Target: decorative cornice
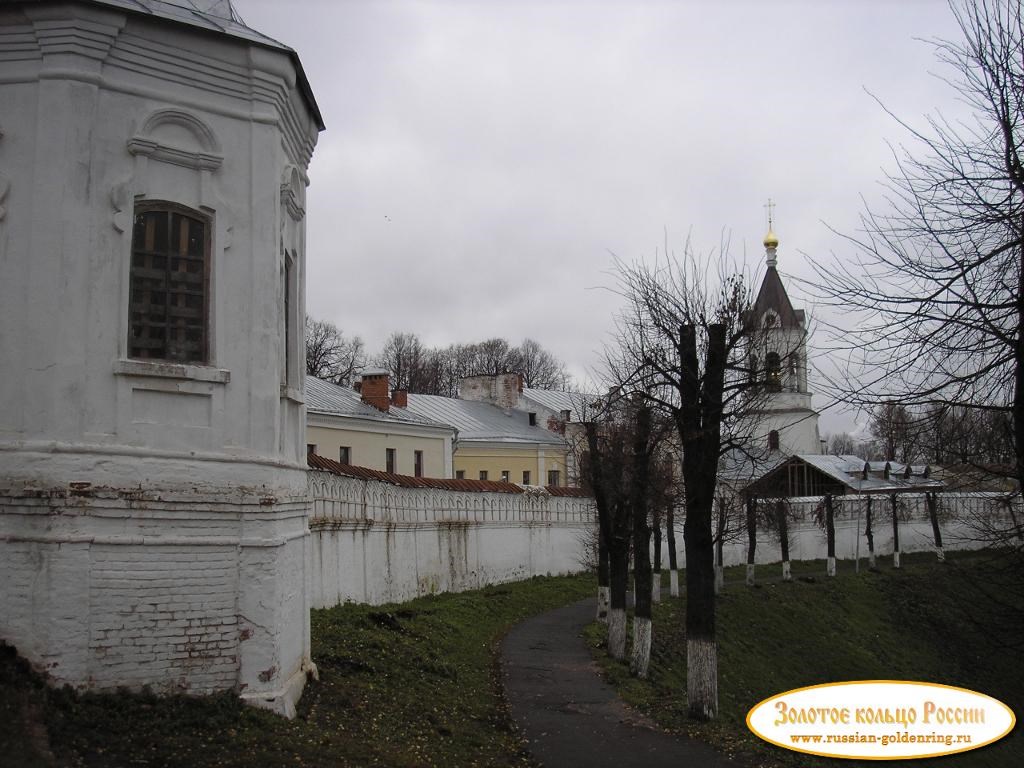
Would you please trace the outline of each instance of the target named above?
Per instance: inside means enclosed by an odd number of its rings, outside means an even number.
[[[124,232],[129,227],[129,218],[130,214],[129,207],[130,197],[129,193],[131,180],[130,177],[115,184],[112,188],[110,194],[110,201],[114,211],[113,222],[112,222],[115,229],[120,232]]]
[[[137,137],[134,137],[128,141],[128,149],[134,155],[141,155],[149,157],[155,160],[200,170],[216,170],[222,165],[224,157],[203,152],[192,152],[160,144],[158,142]]]
[[[152,113],[146,120],[139,134],[130,139],[127,144],[129,152],[134,155],[142,155],[155,160],[199,170],[216,170],[224,163],[219,143],[213,133],[206,124],[190,113],[175,109],[165,109]],[[185,129],[194,139],[200,149],[190,149],[163,143],[154,134],[164,125],[174,125]]]
[[[285,207],[289,215],[293,220],[298,221],[302,220],[305,215],[305,209],[298,203],[296,195],[289,185],[283,184],[280,192],[282,205]]]
[[[304,198],[304,192],[305,184],[303,178],[298,169],[293,166],[289,166],[285,168],[284,177],[280,189],[280,195],[281,203],[293,220],[299,221],[305,217]]]
[[[59,54],[71,54],[103,62],[107,57],[125,23],[123,16],[118,23],[109,24],[73,17],[52,19],[40,18],[32,19],[36,40],[44,57]]]

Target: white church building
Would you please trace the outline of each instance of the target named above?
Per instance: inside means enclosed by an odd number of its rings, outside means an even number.
[[[290,714],[311,666],[309,658],[307,486],[304,429],[302,340],[305,271],[304,206],[307,168],[323,122],[295,51],[245,26],[228,0],[6,0],[0,8],[0,526],[0,636],[56,682],[96,689],[149,686],[158,692],[235,690],[252,702]]]

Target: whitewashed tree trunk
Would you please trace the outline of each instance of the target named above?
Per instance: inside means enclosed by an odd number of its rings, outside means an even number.
[[[893,567],[897,569],[901,567],[900,562],[900,550],[895,550],[893,554]]]
[[[626,637],[626,611],[623,609],[617,609],[613,608],[609,610],[608,633],[608,652],[611,657],[617,660],[621,660],[625,658]]]
[[[748,563],[746,566],[746,586],[754,586],[756,582],[755,575],[755,570],[756,566],[752,563]]]
[[[651,598],[653,603],[659,603],[661,595],[661,574],[658,570],[652,573],[652,581]]]
[[[945,555],[943,546],[937,546],[936,551],[937,557],[939,562],[945,562]]]
[[[791,581],[792,578],[791,573],[791,565],[789,560],[787,560],[782,562],[783,581]]]
[[[601,585],[598,589],[597,610],[597,622],[608,624],[608,615],[610,604],[610,587]]]
[[[680,594],[679,589],[679,577],[678,570],[674,569],[669,571],[670,577],[670,597],[679,597]]]
[[[633,641],[630,668],[632,674],[639,678],[647,678],[652,638],[652,623],[650,618],[634,618],[633,629]]]
[[[721,592],[724,587],[724,566],[716,565],[715,568],[715,593],[717,594]]]
[[[827,560],[827,575],[831,577],[836,577],[836,557],[829,557]]]
[[[868,556],[869,562],[869,569],[876,569],[877,567],[876,555],[874,551],[870,551]]]
[[[690,714],[709,721],[717,716],[718,708],[717,673],[717,645],[712,639],[687,639],[687,692]]]

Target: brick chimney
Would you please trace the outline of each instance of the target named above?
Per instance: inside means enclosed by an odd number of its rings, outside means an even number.
[[[519,397],[523,390],[524,381],[521,373],[506,373],[494,375],[482,375],[460,378],[458,398],[465,400],[487,402],[507,410],[518,407]]]
[[[392,394],[391,404],[396,407],[404,408],[408,408],[408,390],[404,389],[396,389]]]
[[[360,391],[362,402],[372,406],[383,412],[388,412],[390,404],[389,391],[389,371],[382,369],[365,369],[362,374]]]
[[[495,404],[500,407],[506,409],[512,409],[518,407],[519,396],[522,392],[523,386],[523,378],[521,374],[517,373],[506,373],[495,376],[494,385],[494,396]]]

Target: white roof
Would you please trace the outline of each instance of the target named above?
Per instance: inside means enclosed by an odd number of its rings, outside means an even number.
[[[351,388],[339,386],[312,376],[305,376],[305,398],[308,412],[355,418],[393,424],[408,424],[435,427],[449,431],[453,429],[451,424],[433,421],[414,412],[409,409],[392,406],[386,413],[362,401],[360,394]]]
[[[533,403],[543,408],[556,413],[568,411],[570,415],[570,420],[578,420],[595,410],[594,404],[601,401],[601,397],[597,395],[566,391],[531,388],[524,388],[522,392],[522,398],[529,403]]]
[[[565,442],[560,436],[538,426],[530,426],[528,412],[515,409],[504,409],[490,403],[419,394],[408,394],[408,410],[430,420],[451,424],[458,428],[458,440],[537,444],[564,446]]]
[[[755,458],[737,453],[724,456],[720,475],[723,480],[737,482],[747,485],[762,479],[783,464],[795,459],[810,465],[848,488],[853,493],[916,492],[943,489],[944,483],[931,477],[928,466],[910,466],[908,476],[906,464],[895,462],[868,462],[854,455],[788,454],[774,451],[767,455]],[[863,476],[867,464],[867,477]],[[889,477],[885,476],[887,465]]]

